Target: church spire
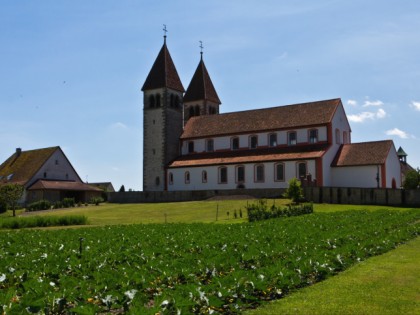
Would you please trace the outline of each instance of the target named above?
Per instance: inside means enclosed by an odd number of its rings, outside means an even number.
[[[166,34],[167,32],[166,25],[164,25],[164,43],[151,69],[141,90],[143,91],[155,89],[160,88],[169,88],[177,91],[184,92],[185,90],[182,84],[177,71],[170,54],[166,44]]]

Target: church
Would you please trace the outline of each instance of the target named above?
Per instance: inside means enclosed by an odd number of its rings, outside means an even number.
[[[202,52],[197,68],[186,90],[181,81],[168,49],[165,34],[163,45],[142,87],[143,99],[143,191],[167,191],[286,188],[290,179],[299,178],[305,186],[330,187],[396,188],[401,186],[400,160],[392,140],[375,141],[358,143],[351,143],[351,129],[341,99],[320,100],[311,102],[235,112],[220,113],[221,102],[205,65]]]

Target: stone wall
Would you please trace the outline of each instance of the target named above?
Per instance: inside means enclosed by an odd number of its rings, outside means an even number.
[[[382,189],[358,188],[317,187],[305,187],[304,192],[305,198],[309,201],[316,203],[375,205],[406,206],[409,207],[420,207],[420,190]],[[257,198],[280,198],[284,192],[284,189],[238,189],[236,190],[210,190],[194,191],[130,192],[112,192],[108,194],[108,200],[112,203],[142,203],[165,202],[196,201],[205,200],[216,197],[233,196],[251,196]]]

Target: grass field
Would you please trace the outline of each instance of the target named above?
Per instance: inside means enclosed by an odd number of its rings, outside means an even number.
[[[285,298],[271,303],[247,314],[420,314],[420,279],[417,275],[420,274],[420,237],[402,246],[383,255],[371,258],[330,279],[303,289],[299,290]],[[213,223],[240,223],[246,221],[245,205],[254,200],[226,200],[220,201],[186,202],[158,204],[106,204],[46,212],[30,215],[60,216],[65,215],[87,215],[90,224],[96,226],[121,224],[154,223],[188,223],[192,222]],[[408,210],[404,208],[377,206],[366,206],[314,204],[314,212],[330,212],[354,210]],[[288,204],[288,200],[268,200],[277,204]],[[7,213],[0,215],[0,220],[7,220],[11,214]],[[243,218],[239,218],[239,209],[242,209]],[[235,209],[238,217],[234,218]]]

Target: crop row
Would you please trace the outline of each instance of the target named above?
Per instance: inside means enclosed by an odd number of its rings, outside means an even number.
[[[284,218],[252,223],[226,225],[204,224],[164,224],[121,226],[48,231],[43,230],[0,232],[0,306],[5,314],[27,313],[42,314],[97,314],[111,312],[115,313],[168,314],[200,314],[217,313],[234,314],[248,308],[255,308],[264,301],[280,298],[289,292],[324,279],[345,269],[358,261],[383,253],[418,234],[419,211],[414,210],[401,212],[396,211],[316,213],[299,217]]]

